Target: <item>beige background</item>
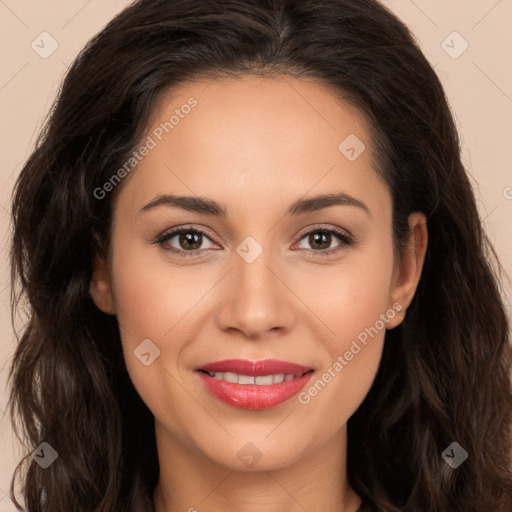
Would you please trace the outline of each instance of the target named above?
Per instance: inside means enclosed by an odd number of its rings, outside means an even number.
[[[434,66],[443,83],[456,118],[463,145],[463,160],[473,178],[482,217],[506,271],[512,276],[512,172],[511,131],[512,125],[512,31],[512,0],[385,0],[386,4],[410,26],[427,57]],[[7,396],[6,376],[15,343],[10,324],[7,254],[8,248],[10,196],[14,180],[32,148],[42,120],[47,112],[67,67],[87,40],[129,2],[119,0],[0,0],[1,67],[0,72],[1,143],[0,200],[0,491],[0,512],[15,511],[6,495],[15,460],[22,454],[13,438],[8,419],[4,413]],[[31,48],[32,41],[40,42],[42,32],[48,32],[57,42],[58,48],[45,60]],[[510,314],[512,298],[508,285],[504,293]],[[469,46],[459,57],[453,58],[465,47],[464,39]],[[50,48],[50,40],[45,38],[45,48]],[[451,35],[456,30],[462,37]]]

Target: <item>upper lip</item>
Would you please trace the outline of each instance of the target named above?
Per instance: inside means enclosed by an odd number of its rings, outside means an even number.
[[[209,372],[232,372],[240,375],[255,376],[260,376],[280,374],[291,374],[299,376],[313,369],[313,368],[285,361],[270,359],[256,361],[236,359],[212,362],[198,367],[195,370],[203,370]]]

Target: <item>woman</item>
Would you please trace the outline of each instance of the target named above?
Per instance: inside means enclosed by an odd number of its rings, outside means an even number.
[[[29,300],[29,321],[21,333],[12,368],[11,412],[21,418],[30,454],[18,470],[28,511],[324,510],[349,512],[382,510],[392,512],[510,510],[512,491],[510,436],[512,405],[509,332],[492,260],[494,253],[482,229],[470,183],[460,160],[457,134],[440,82],[402,22],[373,0],[227,0],[140,0],[123,11],[89,43],[71,67],[37,147],[22,170],[15,189],[12,258],[16,305],[22,296]]]

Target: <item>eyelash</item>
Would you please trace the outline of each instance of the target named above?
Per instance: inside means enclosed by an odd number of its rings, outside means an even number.
[[[304,233],[303,233],[299,240],[299,242],[309,235],[316,233],[327,233],[335,235],[341,243],[333,249],[323,250],[304,249],[306,252],[316,254],[314,255],[329,256],[335,254],[344,249],[353,245],[354,241],[352,237],[346,231],[334,228],[324,228],[316,227]],[[215,249],[196,249],[191,251],[187,251],[174,248],[164,247],[164,244],[176,236],[182,233],[197,233],[211,240],[209,236],[205,232],[200,229],[188,227],[180,227],[163,234],[153,243],[160,245],[165,250],[183,257],[190,257],[206,251],[217,250]]]

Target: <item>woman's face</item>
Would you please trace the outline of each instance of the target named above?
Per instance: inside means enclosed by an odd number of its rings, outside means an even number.
[[[400,310],[410,303],[421,269],[422,255],[406,257],[400,265],[394,257],[391,219],[392,203],[389,190],[375,171],[369,132],[359,114],[314,82],[289,79],[246,78],[242,80],[185,83],[161,99],[153,112],[151,126],[141,143],[147,148],[136,153],[137,165],[121,188],[115,208],[109,268],[98,262],[90,290],[100,308],[118,316],[126,365],[138,393],[154,414],[159,438],[183,448],[196,458],[239,470],[255,465],[262,470],[281,467],[313,454],[343,433],[346,423],[369,391],[379,366],[386,330],[400,323]],[[170,234],[174,228],[186,228],[186,233]],[[262,361],[276,360],[275,366]],[[412,216],[412,225],[421,218]]]

